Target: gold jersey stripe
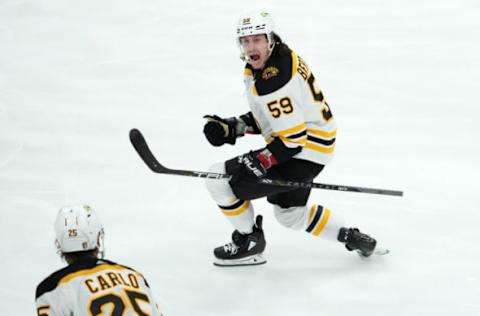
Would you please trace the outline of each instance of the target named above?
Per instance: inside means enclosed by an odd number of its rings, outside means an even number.
[[[94,268],[84,270],[73,273],[70,274],[64,277],[59,281],[59,285],[66,283],[77,277],[82,276],[90,275],[106,270],[126,270],[126,268],[122,266],[118,265],[104,264],[100,264],[102,265],[97,266]]]
[[[244,71],[244,75],[247,76],[253,76],[253,73],[251,69],[247,68],[245,68]]]
[[[274,136],[278,135],[287,136],[287,138],[289,134],[296,134],[306,129],[306,127],[305,123],[301,123],[301,124],[294,126],[294,127],[283,130],[277,132],[273,132],[272,135]]]
[[[296,54],[292,51],[291,53],[292,63],[292,71],[291,75],[292,77],[296,74],[298,65],[298,59]]]
[[[222,208],[222,212],[227,216],[236,216],[240,215],[246,211],[249,207],[250,205],[250,201],[246,200],[238,209],[232,210],[223,210]]]
[[[322,130],[307,129],[307,133],[311,134],[316,135],[327,138],[332,138],[336,136],[337,130],[336,130],[329,132]]]
[[[333,152],[335,148],[335,145],[328,147],[321,146],[307,141],[307,142],[304,147],[309,149],[321,152],[325,154],[329,154]]]
[[[44,305],[46,306],[41,306],[37,308],[37,315],[46,315],[46,316],[50,315],[50,305]]]
[[[330,210],[327,208],[325,208],[323,212],[321,220],[319,222],[312,232],[312,233],[314,236],[318,236],[322,231],[326,225],[329,219],[330,215]]]
[[[254,96],[259,96],[259,95],[256,88],[255,84],[253,84],[252,87],[252,92]]]
[[[305,145],[307,141],[306,134],[305,137],[300,138],[298,139],[292,140],[288,138],[283,136],[279,136],[280,139],[284,142],[296,144],[301,144],[299,145],[305,146]]]

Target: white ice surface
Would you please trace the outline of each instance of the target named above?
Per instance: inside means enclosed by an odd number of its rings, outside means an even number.
[[[0,0],[0,272],[0,315],[34,315],[34,289],[43,278],[63,265],[54,251],[52,223],[59,206],[86,201],[100,212],[106,229],[107,257],[143,271],[166,315],[254,315],[480,315],[480,233],[480,196],[479,192],[480,128],[477,122],[480,112],[480,5],[477,0],[363,1],[275,1],[103,0]],[[309,63],[334,112],[339,126],[336,158],[315,181],[405,190],[405,198],[315,190],[310,200],[327,206],[376,238],[392,251],[388,256],[364,262],[341,246],[281,227],[275,220],[270,206],[263,200],[254,203],[258,213],[264,214],[268,263],[258,267],[223,269],[212,266],[212,249],[228,240],[232,229],[208,196],[202,180],[151,174],[130,146],[127,131],[135,126],[144,132],[158,158],[168,166],[205,171],[211,164],[263,145],[260,137],[242,138],[235,147],[211,148],[202,135],[203,114],[234,115],[248,111],[243,95],[242,68],[234,38],[234,26],[238,15],[247,8],[269,8],[285,41]]]

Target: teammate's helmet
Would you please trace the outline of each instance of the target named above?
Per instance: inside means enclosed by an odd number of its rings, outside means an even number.
[[[241,52],[241,58],[245,60],[245,55],[242,47],[240,42],[240,38],[245,36],[261,34],[265,34],[267,37],[269,53],[270,54],[275,46],[275,42],[273,38],[274,32],[274,22],[269,13],[265,11],[253,11],[242,15],[239,19],[237,25],[237,44],[239,45]]]
[[[103,238],[104,234],[103,227],[97,214],[87,205],[75,205],[63,207],[59,211],[55,222],[56,246],[61,253],[67,253],[92,250],[98,248],[100,253],[103,253]]]

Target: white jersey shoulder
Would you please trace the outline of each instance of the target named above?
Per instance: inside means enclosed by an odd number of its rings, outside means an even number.
[[[44,316],[99,315],[123,315],[127,316],[142,315],[162,315],[155,301],[149,286],[142,274],[130,268],[105,260],[92,260],[88,262],[84,262],[71,265],[52,274],[37,286],[36,297],[37,315]]]
[[[247,65],[244,71],[244,79],[248,101],[253,115],[267,143],[271,142],[274,137],[278,137],[288,147],[302,147],[302,150],[293,157],[303,159],[326,165],[331,160],[334,151],[337,128],[332,112],[321,91],[316,84],[314,76],[304,60],[297,56],[294,52],[290,50],[290,54],[279,56],[272,55],[263,70],[257,71]]]

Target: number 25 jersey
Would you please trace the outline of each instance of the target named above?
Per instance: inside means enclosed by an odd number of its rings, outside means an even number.
[[[148,284],[141,274],[132,269],[107,260],[90,259],[83,261],[77,262],[52,274],[39,284],[36,291],[37,315],[42,316],[101,315],[118,315],[129,316],[138,315],[142,316],[147,315],[162,315],[154,299]]]

